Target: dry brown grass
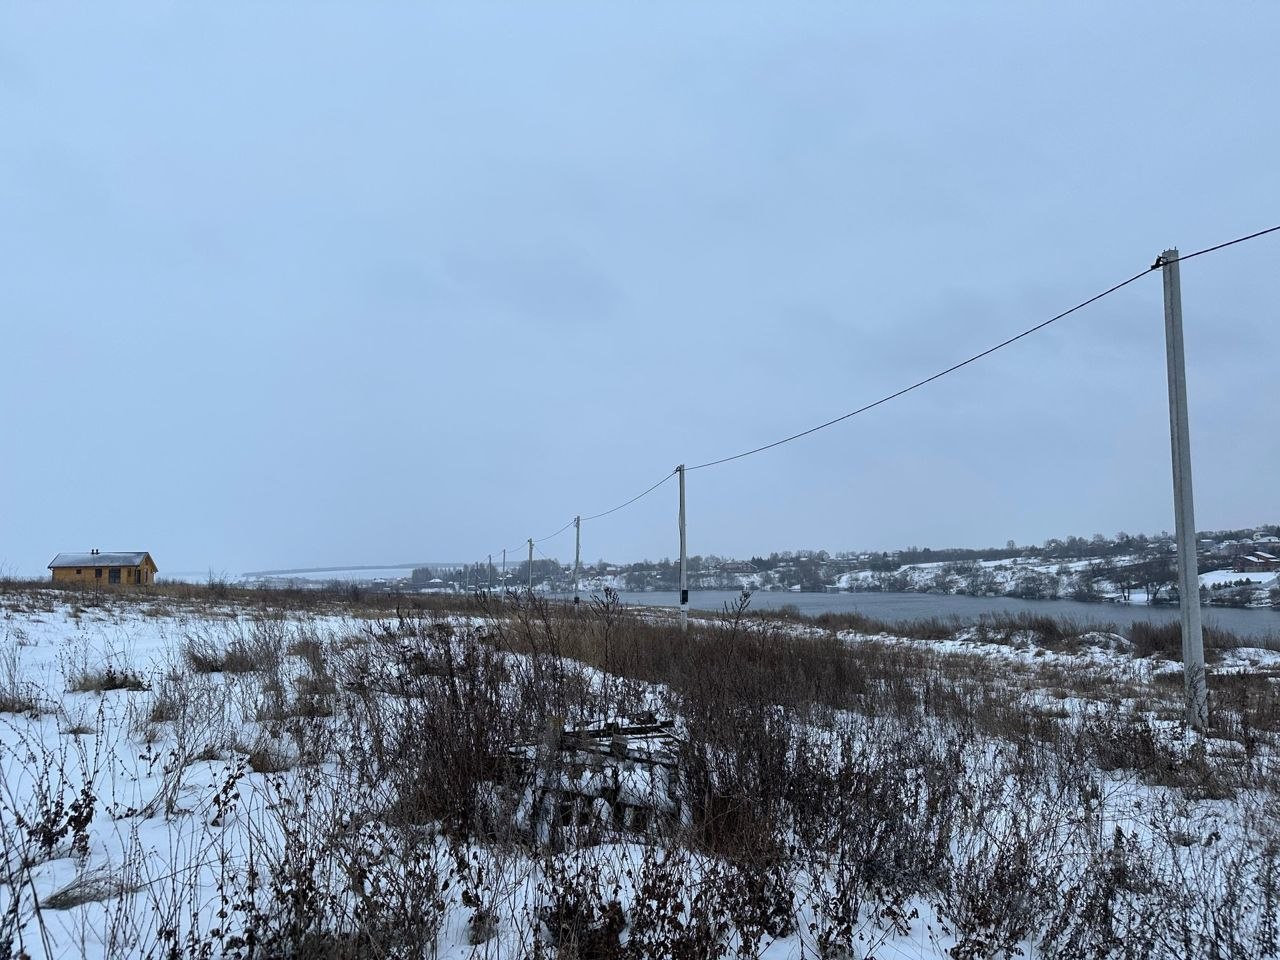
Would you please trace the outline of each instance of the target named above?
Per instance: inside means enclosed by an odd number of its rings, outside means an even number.
[[[150,683],[138,673],[129,668],[117,667],[110,663],[99,669],[80,670],[69,679],[68,689],[74,692],[105,692],[118,690],[135,691],[145,691],[150,689]]]
[[[265,774],[277,774],[292,770],[296,765],[296,759],[288,749],[278,741],[268,737],[262,737],[250,745],[239,744],[234,747],[235,752],[243,754],[247,757],[249,767],[256,773]]]

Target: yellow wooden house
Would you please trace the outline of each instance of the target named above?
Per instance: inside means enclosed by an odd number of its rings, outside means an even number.
[[[53,582],[62,583],[80,583],[94,585],[146,585],[154,583],[158,569],[149,552],[120,552],[104,553],[96,549],[86,553],[59,553],[48,566],[52,573]]]

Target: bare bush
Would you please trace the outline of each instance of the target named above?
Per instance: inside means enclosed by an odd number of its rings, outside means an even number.
[[[0,648],[0,713],[25,714],[37,714],[42,710],[37,688],[31,683],[23,678],[20,667],[18,638],[10,637]]]
[[[119,667],[107,662],[102,668],[83,670],[70,677],[68,689],[75,692],[105,692],[118,690],[135,691],[145,691],[150,689],[150,684],[138,673],[127,667]]]
[[[183,656],[190,669],[198,673],[247,673],[270,669],[280,660],[283,639],[272,629],[263,629],[257,620],[247,634],[238,626],[228,637],[220,637],[206,630],[188,634],[182,646]],[[266,620],[260,622],[270,624],[274,621]]]

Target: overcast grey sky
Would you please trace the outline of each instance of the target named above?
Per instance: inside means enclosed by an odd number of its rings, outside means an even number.
[[[1170,244],[1187,251],[1280,222],[1279,5],[1271,3],[873,4],[260,3],[66,5],[0,2],[0,568],[37,574],[59,549],[150,549],[164,572],[479,557],[627,499],[674,467],[739,452],[839,414],[969,355],[1138,271]],[[792,444],[688,477],[690,552],[742,555],[775,549],[972,545],[1082,533],[1173,529],[1160,282],[1155,273],[1100,304],[900,401]],[[1197,517],[1201,529],[1277,521],[1280,234],[1183,265]],[[676,553],[675,484],[583,530],[585,557],[623,560]],[[570,557],[571,535],[543,548]]]

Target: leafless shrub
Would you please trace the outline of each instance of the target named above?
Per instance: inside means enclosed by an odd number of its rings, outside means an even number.
[[[11,636],[7,642],[0,646],[0,713],[25,714],[37,714],[41,712],[41,705],[37,687],[23,678],[20,667],[18,640]]]
[[[307,773],[287,781],[278,775],[269,778],[274,825],[283,839],[280,845],[254,840],[262,858],[260,864],[241,876],[225,876],[219,896],[226,920],[201,940],[209,955],[240,957],[259,956],[326,960],[380,956],[417,956],[429,952],[441,929],[447,902],[448,855],[439,844],[424,841],[420,833],[353,817],[351,798],[326,779]]]
[[[89,827],[101,807],[93,785],[105,759],[99,752],[87,753],[73,746],[73,741],[62,737],[56,750],[41,750],[39,741],[31,736],[14,731],[17,740],[0,744],[0,763],[13,772],[13,759],[24,760],[22,773],[23,789],[19,792],[16,784],[6,780],[0,788],[0,839],[3,843],[3,859],[0,877],[11,884],[23,876],[23,871],[46,861],[71,855],[83,858],[88,852],[90,840]]]
[[[1181,640],[1181,624],[1176,621],[1158,623],[1147,621],[1140,621],[1128,626],[1127,635],[1133,645],[1135,657],[1154,658],[1180,661],[1182,657]],[[1253,642],[1232,632],[1206,623],[1203,628],[1203,640],[1207,659],[1211,662],[1220,659],[1222,650],[1265,644]]]
[[[253,714],[254,718],[261,722],[282,721],[291,715],[287,693],[282,679],[278,677],[273,677],[266,680],[259,689],[255,708]]]
[[[228,639],[221,639],[207,632],[188,634],[182,648],[183,656],[190,669],[197,673],[248,673],[268,669],[278,662],[281,649],[268,638],[260,635],[256,629],[247,636],[242,633],[235,633]]]
[[[377,653],[350,657],[336,667],[345,695],[344,712],[351,720],[351,740],[348,755],[369,783],[387,783],[392,793],[388,815],[393,823],[440,822],[460,836],[484,835],[498,826],[487,804],[494,784],[503,781],[506,748],[533,734],[539,721],[537,709],[526,701],[521,677],[512,674],[509,662],[473,628],[457,631],[446,621],[416,618],[382,630],[373,640]],[[439,670],[423,671],[422,663],[439,664]]]
[[[1079,737],[1091,751],[1098,768],[1105,771],[1132,771],[1149,784],[1180,788],[1192,796],[1205,799],[1226,799],[1234,795],[1234,788],[1242,784],[1243,771],[1232,774],[1231,764],[1210,757],[1203,740],[1186,740],[1163,735],[1144,717],[1123,716],[1112,713],[1087,720],[1080,726]]]
[[[298,657],[304,661],[314,674],[323,674],[325,670],[325,644],[313,634],[303,634],[298,636],[285,647],[285,653],[290,656]]]
[[[557,868],[540,885],[538,899],[545,903],[538,915],[548,938],[559,956],[592,957],[604,960],[621,960],[625,955],[621,941],[621,935],[626,925],[626,918],[619,900],[609,896],[609,883],[601,876],[602,866],[597,862],[576,862],[570,860]]]
[[[146,716],[147,722],[152,724],[176,721],[181,715],[189,688],[171,678],[166,678],[160,682],[158,688],[154,690],[151,705]]]

